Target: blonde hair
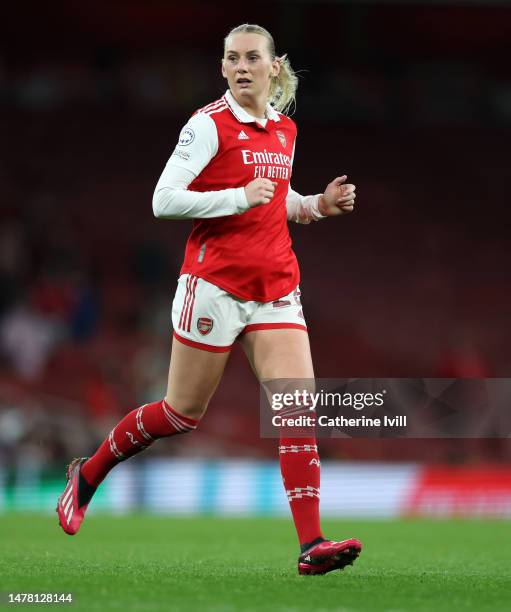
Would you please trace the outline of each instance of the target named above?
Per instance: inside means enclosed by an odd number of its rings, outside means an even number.
[[[271,77],[268,102],[278,111],[287,114],[293,110],[296,105],[296,92],[298,84],[298,78],[291,66],[286,54],[277,57],[275,51],[275,44],[272,35],[264,28],[258,25],[252,24],[242,24],[232,29],[224,39],[224,54],[227,47],[228,40],[232,35],[240,33],[252,33],[260,35],[267,39],[268,48],[272,61],[277,60],[280,65],[280,69],[279,74],[275,77]]]

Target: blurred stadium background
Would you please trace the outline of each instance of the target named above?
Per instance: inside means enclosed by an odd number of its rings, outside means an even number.
[[[301,77],[296,114],[299,132],[292,186],[301,193],[318,193],[331,178],[345,171],[358,187],[357,212],[348,218],[291,228],[302,271],[302,291],[318,377],[509,377],[510,367],[509,145],[511,134],[511,78],[509,70],[511,8],[503,2],[301,2],[259,3],[252,11],[231,3],[91,2],[10,3],[3,7],[0,60],[0,463],[0,511],[53,511],[69,458],[92,452],[114,423],[135,406],[160,398],[165,390],[171,335],[170,306],[190,224],[154,220],[151,209],[152,191],[188,115],[226,90],[219,71],[223,37],[232,26],[247,21],[261,23],[275,35],[278,53],[287,52]],[[160,441],[150,452],[118,467],[101,489],[91,511],[146,510],[177,513],[284,514],[288,512],[276,460],[276,441],[259,439],[258,386],[238,347],[199,431],[183,439]],[[323,440],[323,513],[333,516],[511,516],[511,448],[508,440],[356,440]]]

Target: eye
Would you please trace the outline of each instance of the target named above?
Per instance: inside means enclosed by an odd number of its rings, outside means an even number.
[[[232,62],[230,63],[235,63],[237,60],[236,56],[229,56],[227,59],[227,61]]]
[[[249,61],[257,61],[259,58],[259,56],[257,55],[253,55],[248,57]]]

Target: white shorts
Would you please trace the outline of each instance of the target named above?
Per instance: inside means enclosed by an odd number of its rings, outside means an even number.
[[[277,300],[267,303],[246,300],[236,297],[206,280],[190,274],[184,274],[180,276],[172,308],[172,320],[175,338],[185,344],[194,347],[213,352],[225,352],[230,351],[235,340],[242,334],[252,331],[268,329],[293,328],[307,331],[301,304],[299,287]]]

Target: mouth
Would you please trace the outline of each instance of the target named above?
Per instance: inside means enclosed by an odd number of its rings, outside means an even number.
[[[238,78],[236,81],[237,84],[242,87],[245,87],[251,84],[253,82],[249,79],[245,78]]]

